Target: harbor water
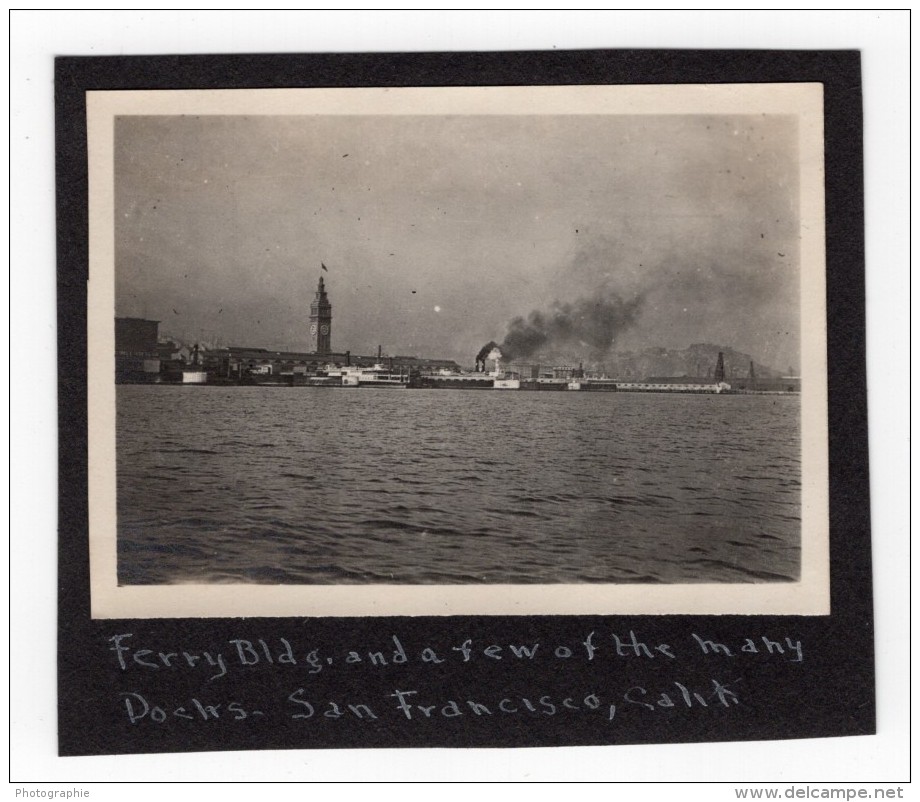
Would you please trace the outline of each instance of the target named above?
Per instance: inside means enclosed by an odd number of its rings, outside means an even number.
[[[117,389],[118,574],[120,584],[207,583],[349,584],[786,582],[799,579],[801,543],[800,397],[796,396],[489,392],[422,390],[121,385]]]

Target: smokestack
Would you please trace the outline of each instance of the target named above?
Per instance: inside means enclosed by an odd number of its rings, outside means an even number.
[[[382,357],[382,346],[378,344],[378,349],[377,356],[378,362]]]
[[[351,365],[350,358],[350,350],[346,352],[346,365],[349,366]]]

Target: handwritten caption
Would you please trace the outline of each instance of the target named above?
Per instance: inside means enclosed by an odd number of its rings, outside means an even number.
[[[317,699],[301,682],[324,672],[412,665],[418,666],[503,664],[509,667],[548,661],[558,663],[608,661],[633,664],[664,663],[677,665],[689,659],[702,660],[724,674],[738,661],[754,657],[798,665],[806,661],[802,641],[787,635],[757,635],[726,643],[693,631],[676,644],[644,640],[632,629],[626,633],[600,633],[592,631],[570,643],[550,644],[535,641],[511,643],[476,642],[470,637],[443,645],[407,649],[398,635],[392,634],[375,648],[331,650],[300,646],[287,639],[232,638],[219,648],[164,650],[150,647],[132,633],[118,633],[108,638],[108,650],[119,671],[130,678],[178,672],[200,676],[209,698],[166,701],[136,687],[120,692],[118,704],[130,726],[160,725],[179,720],[202,722],[240,721],[283,716],[292,720],[332,720],[346,717],[366,722],[393,716],[407,722],[457,717],[598,715],[612,722],[627,712],[662,713],[670,710],[727,711],[744,704],[741,680],[712,677],[705,681],[677,679],[660,681],[654,687],[635,684],[613,690],[586,689],[576,694],[511,694],[489,698],[452,698],[450,693],[437,697],[410,687],[393,687],[377,699]],[[291,689],[279,695],[276,706],[266,711],[232,698],[218,700],[220,681],[233,673],[257,670],[292,671]]]

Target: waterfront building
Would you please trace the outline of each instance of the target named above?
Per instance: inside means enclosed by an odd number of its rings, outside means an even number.
[[[132,382],[150,382],[158,380],[160,369],[160,356],[158,350],[159,321],[136,318],[119,318],[115,317],[115,383]]]

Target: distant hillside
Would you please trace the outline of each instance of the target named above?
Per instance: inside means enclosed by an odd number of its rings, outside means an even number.
[[[608,374],[617,378],[644,379],[650,377],[674,377],[678,376],[699,377],[711,376],[715,369],[719,352],[724,353],[725,374],[727,379],[733,376],[748,377],[752,357],[728,347],[709,344],[694,344],[683,350],[671,350],[663,348],[647,348],[640,351],[613,353],[599,364]],[[757,375],[764,378],[781,376],[781,372],[756,362],[755,369]]]

